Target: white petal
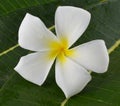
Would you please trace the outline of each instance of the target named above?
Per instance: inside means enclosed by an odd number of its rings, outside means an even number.
[[[106,46],[105,47],[105,42],[102,40],[93,40],[95,41],[91,41],[87,43],[85,43],[81,45],[74,48],[72,49],[77,52],[76,56],[74,57],[71,58],[73,59],[81,65],[89,70],[99,73],[102,73],[107,71],[108,66],[109,62],[109,58]]]
[[[55,72],[56,77],[56,81],[58,85],[62,90],[64,93],[66,97],[67,98],[68,98],[80,92],[87,84],[91,79],[91,78],[90,74],[85,70],[87,69],[85,69],[73,61],[68,58],[65,59],[67,60],[63,63],[62,63],[58,60],[56,61],[56,65],[55,69],[57,70],[55,70],[56,74]]]
[[[27,49],[34,51],[42,51],[48,49],[50,48],[48,46],[50,41],[56,39],[56,37],[52,32],[48,30],[42,21],[38,18],[27,13],[20,26],[19,31],[19,45],[24,48]]]
[[[29,81],[38,85],[42,85],[46,78],[52,65],[54,61],[54,59],[52,60],[46,58],[46,55],[49,53],[45,52],[39,52],[37,53],[33,53],[26,56],[23,56],[20,60],[18,64],[15,68],[16,71],[24,78]]]
[[[69,6],[61,6],[57,8],[55,16],[55,22],[56,32],[59,38],[63,39],[67,39],[68,41],[69,48],[80,36],[81,36],[86,29],[90,21],[91,16],[89,12],[83,9],[75,7]]]

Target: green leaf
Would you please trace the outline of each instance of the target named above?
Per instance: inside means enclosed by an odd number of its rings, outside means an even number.
[[[70,5],[84,8],[91,12],[92,16],[91,22],[87,30],[74,46],[92,40],[97,39],[101,39],[105,40],[107,47],[113,49],[109,49],[110,53],[110,62],[108,72],[102,74],[98,74],[92,73],[92,80],[82,92],[75,96],[71,98],[67,101],[66,106],[94,106],[92,105],[99,106],[119,106],[120,104],[120,65],[119,66],[120,60],[120,30],[119,32],[120,24],[120,19],[119,21],[120,13],[120,0],[18,0],[5,0],[0,2],[0,43],[1,47],[0,48],[0,88],[1,86],[0,93],[0,106],[59,106],[63,102],[65,98],[63,93],[55,83],[54,66],[53,66],[49,75],[46,81],[42,87],[38,86],[31,83],[25,80],[19,75],[13,69],[19,60],[20,57],[29,53],[29,51],[23,49],[17,46],[17,39],[19,26],[23,18],[27,12],[39,17],[43,20],[48,27],[54,25],[54,14],[57,6],[62,5]]]
[[[108,72],[102,75],[100,75],[92,73],[93,78],[91,82],[88,85],[83,91],[83,92],[75,97],[70,99],[67,103],[68,106],[73,106],[75,104],[76,104],[75,106],[79,106],[80,103],[80,106],[92,106],[94,104],[96,106],[119,106],[120,104],[120,76],[119,78],[120,74],[120,64],[119,66],[120,60],[120,47],[118,47],[110,56],[110,64]]]
[[[32,0],[30,1],[32,2],[27,2],[30,0],[23,1],[25,0],[21,0],[21,2],[20,2],[16,1],[16,0],[12,0],[11,2],[8,0],[3,1],[5,2],[1,1],[0,2],[0,10],[1,8],[0,15],[0,46],[1,44],[0,51],[0,86],[2,86],[7,79],[9,79],[10,74],[14,71],[13,69],[17,63],[20,57],[26,54],[27,54],[28,51],[26,51],[20,48],[14,50],[7,54],[5,52],[15,46],[18,42],[17,38],[18,36],[18,30],[21,22],[26,13],[27,12],[28,12],[41,18],[45,23],[46,21],[46,25],[49,26],[53,25],[53,15],[56,8],[57,7],[56,4],[55,0],[49,0],[51,1],[43,0],[42,1],[36,0],[33,4]],[[16,6],[16,9],[12,10],[11,9],[7,9],[8,8],[11,3],[14,6]],[[2,11],[2,9],[3,7],[6,8],[6,11]],[[23,2],[26,2],[27,4],[27,6],[22,5],[26,3]],[[16,3],[20,5],[21,6],[17,6],[15,3],[18,2]],[[51,9],[49,9],[50,6],[54,8]],[[49,18],[49,19],[47,18],[48,16]],[[3,5],[8,5],[6,6]],[[37,4],[35,3],[37,2]],[[36,4],[36,7],[35,5]],[[53,6],[54,4],[54,7]]]

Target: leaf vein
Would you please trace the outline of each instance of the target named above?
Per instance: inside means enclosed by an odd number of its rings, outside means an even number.
[[[2,56],[12,51],[18,47],[19,47],[19,44],[17,44],[4,51],[0,53],[0,56]],[[55,28],[54,24],[53,26],[52,26],[47,29],[51,30]]]

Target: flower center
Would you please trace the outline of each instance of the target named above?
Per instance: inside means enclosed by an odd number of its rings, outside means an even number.
[[[67,59],[64,57],[67,57],[73,54],[72,50],[68,49],[63,46],[61,47],[60,47],[58,51],[57,58],[62,62],[63,62]]]
[[[56,41],[52,41],[49,45],[51,50],[50,51],[49,55],[49,59],[53,59],[53,58],[57,57],[57,60],[58,58],[61,62],[65,62],[66,58],[64,57],[72,56],[74,53],[74,51],[70,49],[68,49],[68,45],[67,40],[63,39],[65,40],[61,40],[61,42]]]

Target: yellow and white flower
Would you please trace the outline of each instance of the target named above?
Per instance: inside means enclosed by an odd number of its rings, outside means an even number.
[[[107,71],[109,61],[109,57],[107,51],[107,49],[103,40],[96,40],[85,43],[73,48],[70,48],[83,33],[86,29],[90,21],[91,15],[89,12],[83,9],[75,7],[69,6],[61,6],[57,8],[55,15],[55,27],[57,36],[55,36],[52,32],[48,30],[42,21],[38,18],[27,13],[21,24],[19,31],[19,45],[24,48],[35,52],[22,57],[19,62],[15,69],[22,77],[31,82],[38,85],[42,85],[46,79],[51,67],[55,60],[55,76],[57,85],[61,88],[67,98],[68,98],[80,92],[87,84],[91,79],[91,74],[90,76],[89,70],[94,71],[92,72],[102,73],[106,71]]]

